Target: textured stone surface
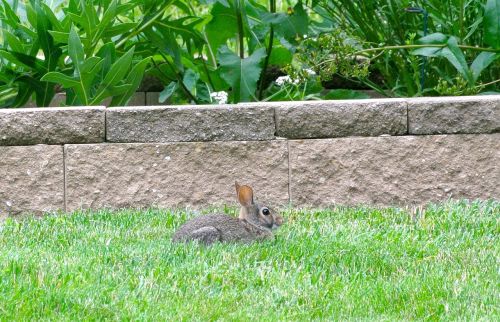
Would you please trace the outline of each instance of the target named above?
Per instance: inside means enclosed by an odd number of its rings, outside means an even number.
[[[325,206],[337,203],[351,205],[357,204],[384,205],[420,204],[432,201],[441,201],[450,198],[491,198],[500,199],[500,133],[489,135],[458,135],[355,138],[290,141],[291,191],[292,203],[296,206],[306,205]]]
[[[107,110],[107,141],[112,142],[162,142],[185,141],[215,141],[238,140],[264,140],[274,138],[275,127],[274,122],[274,112],[272,108],[260,107],[239,107],[227,105],[228,106],[174,106],[130,108],[113,108]]]
[[[372,99],[368,100],[340,101],[296,102],[289,102],[278,104],[276,111],[277,136],[294,139],[309,138],[327,138],[355,136],[401,135],[407,133],[407,109],[405,100],[399,99]]]
[[[464,134],[471,133],[489,133],[500,132],[500,95],[486,95],[484,96],[462,97],[421,98],[408,100],[408,114],[409,130],[410,134],[429,134],[460,133]]]
[[[45,144],[86,143],[94,143],[103,142],[105,137],[105,111],[103,107],[69,107],[67,108],[49,108],[31,109],[27,108],[19,109],[0,109],[0,145],[22,145]]]
[[[267,142],[205,142],[150,144],[117,144],[69,145],[65,146],[66,162],[66,195],[67,209],[110,207],[114,208],[129,207],[146,207],[157,205],[162,207],[183,206],[207,206],[212,204],[235,203],[235,180],[243,184],[253,184],[257,199],[277,205],[287,204],[288,200],[288,158],[286,141],[278,140]]]
[[[0,219],[10,215],[15,215],[25,212],[39,214],[50,211],[64,209],[64,184],[63,161],[63,146],[57,146],[37,145],[35,146],[26,146],[10,147],[0,146]]]

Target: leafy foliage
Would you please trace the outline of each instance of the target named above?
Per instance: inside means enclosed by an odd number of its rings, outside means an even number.
[[[62,55],[61,45],[55,43],[54,39],[49,32],[52,28],[50,9],[45,5],[38,2],[28,6],[30,15],[25,25],[6,1],[2,0],[3,5],[0,11],[0,15],[2,22],[2,30],[5,45],[0,48],[0,85],[5,88],[8,86],[12,89],[0,97],[0,104],[4,101],[13,106],[23,106],[34,92],[37,105],[47,107],[55,94],[55,85],[41,80],[45,73],[55,70]]]
[[[425,1],[391,0],[357,2],[342,0],[319,0],[313,2],[312,6],[316,12],[346,33],[344,40],[335,43],[339,48],[356,42],[358,49],[352,55],[361,55],[369,59],[371,73],[373,77],[355,79],[388,96],[412,96],[441,94],[444,83],[457,90],[453,92],[446,91],[448,95],[474,94],[483,91],[498,91],[500,68],[499,54],[500,38],[499,22],[500,12],[500,2],[496,0],[487,0],[486,4],[480,0],[454,2],[433,0]]]
[[[56,92],[65,91],[67,105],[126,104],[140,84],[145,73],[160,80],[164,87],[159,99],[173,103],[216,103],[213,93],[224,93],[230,103],[258,100],[334,99],[365,96],[353,91],[330,91],[332,84],[341,83],[358,88],[371,88],[386,96],[456,95],[498,91],[500,68],[500,0],[476,0],[455,2],[434,0],[428,1],[391,0],[375,1],[319,0],[278,2],[274,0],[202,0],[195,2],[184,0],[74,0],[47,2],[40,0],[0,0],[0,106],[20,107],[33,98],[38,106],[49,106]],[[275,79],[288,75],[294,81],[278,87]],[[316,74],[304,73],[310,69]]]
[[[57,14],[46,4],[38,0],[34,0],[22,7],[11,6],[6,0],[3,1],[0,17],[3,26],[2,31],[4,42],[0,50],[1,63],[0,68],[0,86],[10,86],[13,90],[6,92],[0,92],[0,104],[14,107],[23,106],[31,97],[34,92],[37,106],[49,106],[57,89],[65,88],[66,92],[66,105],[93,105],[102,104],[108,99],[112,100],[108,104],[126,104],[139,85],[147,65],[147,56],[134,58],[133,44],[129,45],[130,34],[141,28],[150,18],[132,23],[120,22],[137,3],[133,1],[123,4],[116,0],[99,1],[100,6],[95,6],[93,2],[84,2],[76,0],[69,0],[68,6]],[[17,12],[26,12],[26,20],[19,19]],[[126,52],[121,48],[129,48]]]

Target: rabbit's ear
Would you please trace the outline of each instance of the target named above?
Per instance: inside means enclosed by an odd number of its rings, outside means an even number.
[[[251,206],[253,203],[253,191],[251,187],[245,185],[241,186],[236,183],[236,187],[238,199],[241,205],[247,207]]]

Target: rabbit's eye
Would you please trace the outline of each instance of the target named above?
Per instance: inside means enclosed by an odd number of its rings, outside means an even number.
[[[269,209],[267,208],[263,208],[262,211],[263,215],[264,215],[268,216],[270,213]]]

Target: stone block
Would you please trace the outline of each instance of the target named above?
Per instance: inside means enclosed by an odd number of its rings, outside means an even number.
[[[144,106],[146,102],[146,93],[142,92],[135,92],[130,99],[126,106]],[[111,103],[112,99],[112,97],[107,97],[102,103],[105,107],[109,107]]]
[[[409,134],[470,134],[491,133],[500,132],[500,95],[485,95],[483,96],[459,97],[436,97],[412,99],[408,100],[408,112]]]
[[[312,102],[283,102],[276,105],[276,113],[277,135],[291,139],[326,138],[357,136],[402,135],[407,133],[407,107],[404,99],[368,99],[366,100],[322,101]]]
[[[146,92],[146,105],[149,106],[156,106],[169,105],[168,99],[167,102],[160,103],[159,100],[159,98],[160,92]]]
[[[96,143],[103,142],[105,138],[105,109],[102,107],[67,107],[65,108],[32,108],[10,109],[0,109],[0,145],[16,145],[53,144],[82,143]]]
[[[204,142],[149,144],[117,144],[65,145],[66,186],[67,209],[112,207],[110,208],[134,207],[134,208],[155,206],[166,207],[189,206],[204,207],[214,204],[236,204],[234,182],[253,185],[257,199],[269,202],[273,205],[282,205],[288,203],[288,154],[286,141],[278,140],[263,142]]]
[[[213,141],[266,140],[273,139],[275,130],[274,117],[274,109],[264,107],[245,107],[225,105],[221,106],[171,106],[132,108],[111,108],[106,111],[107,138],[108,142],[170,142]]]
[[[455,135],[355,138],[326,139],[322,140],[299,140],[290,142],[290,166],[291,170],[290,189],[292,203],[296,206],[327,206],[335,204],[352,205],[362,204],[387,206],[402,205],[418,205],[430,202],[444,201],[450,198],[485,199],[500,199],[500,133],[489,135]]]
[[[17,215],[23,213],[41,214],[47,212],[58,210],[64,210],[64,193],[63,150],[63,146],[34,145],[36,146],[0,146],[0,219],[12,215]]]

